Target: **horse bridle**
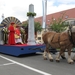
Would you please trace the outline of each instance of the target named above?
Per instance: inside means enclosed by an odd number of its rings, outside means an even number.
[[[73,45],[74,47],[75,43],[73,40],[72,29],[72,25],[70,25],[69,28],[68,32],[69,36],[69,38],[71,42]]]

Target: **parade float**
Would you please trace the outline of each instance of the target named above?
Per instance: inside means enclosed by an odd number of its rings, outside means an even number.
[[[36,15],[34,14],[34,5],[31,4],[29,5],[29,13],[27,13],[28,18],[29,17],[29,22],[28,22],[28,42],[24,44],[16,44],[16,45],[11,45],[7,43],[7,44],[3,44],[2,41],[1,37],[2,37],[2,33],[1,33],[1,30],[0,30],[0,53],[8,54],[8,55],[19,56],[24,54],[30,54],[30,53],[42,52],[45,47],[43,44],[37,44],[35,39],[35,35],[34,35],[34,16]],[[6,24],[8,27],[12,22],[14,22],[14,24],[16,25],[16,24],[20,26],[21,25],[21,22],[17,18],[14,17],[7,17],[7,18],[3,19],[3,21],[1,22],[1,25],[5,25]],[[1,29],[1,26],[0,29]],[[29,14],[29,13],[31,13]],[[32,15],[33,14],[33,15]]]

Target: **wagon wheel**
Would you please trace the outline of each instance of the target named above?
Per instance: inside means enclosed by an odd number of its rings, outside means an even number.
[[[21,26],[22,22],[21,24],[20,20],[16,19],[18,18],[12,17],[8,17],[4,19],[3,20],[1,23],[2,25],[6,24],[8,27],[12,21],[13,22],[18,25]]]

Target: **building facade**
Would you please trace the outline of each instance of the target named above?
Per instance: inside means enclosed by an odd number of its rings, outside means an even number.
[[[52,20],[58,20],[58,18],[63,17],[63,21],[65,21],[69,24],[75,25],[75,8],[71,8],[73,9],[70,9],[58,12],[51,14],[46,15],[46,27],[47,29],[49,25],[51,25]],[[43,31],[39,33],[37,31],[37,40],[38,42],[42,42],[42,33],[44,33],[44,29]],[[40,22],[42,26],[42,21],[43,17],[42,16],[34,19],[36,23],[37,22]]]

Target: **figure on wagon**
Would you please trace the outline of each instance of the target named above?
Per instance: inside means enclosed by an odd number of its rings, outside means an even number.
[[[1,36],[3,43],[3,44],[7,44],[8,36],[8,32],[7,25],[5,23],[4,26],[1,31],[1,32],[2,38]]]
[[[16,25],[15,32],[15,43],[18,44],[23,44],[21,36],[20,28],[19,25]]]
[[[14,25],[16,23],[12,22],[9,26],[8,29],[9,34],[8,35],[8,44],[11,45],[15,45],[15,35],[14,37],[15,32]]]

